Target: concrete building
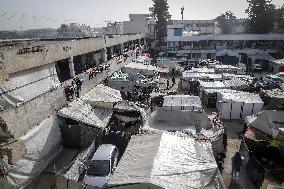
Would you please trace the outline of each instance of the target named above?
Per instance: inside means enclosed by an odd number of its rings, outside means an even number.
[[[148,35],[152,39],[154,39],[155,35],[154,29],[156,21],[148,14],[129,14],[129,17],[130,21],[128,21],[109,23],[106,28],[105,26],[103,29],[103,34],[133,34],[144,33]]]
[[[215,24],[215,20],[213,19],[211,20],[172,20],[171,23],[173,25],[182,25],[184,30],[184,31],[191,32],[192,32],[199,35],[212,35],[214,34]]]
[[[144,46],[146,39],[146,34],[114,36],[110,38],[104,36],[95,38],[66,40],[42,40],[36,41],[32,40],[20,41],[2,41],[0,44],[0,118],[1,162],[0,171],[4,177],[0,183],[0,187],[8,183],[12,186],[17,188],[26,186],[55,158],[62,148],[62,142],[59,125],[60,123],[56,115],[57,111],[69,103],[66,97],[66,86],[70,85],[76,76],[81,80],[82,84],[80,93],[82,94],[90,90],[133,59],[137,50],[137,46]],[[85,70],[101,65],[106,65],[106,63],[110,65],[109,69],[103,71],[97,76],[90,78]],[[122,54],[126,57],[122,61],[113,56]],[[127,48],[127,53],[123,50]]]
[[[92,32],[91,27],[84,24],[71,23],[65,28],[61,28],[58,30],[62,29],[63,30],[59,33],[60,37],[69,38],[77,38],[90,37],[92,36]]]
[[[167,44],[168,52],[173,54],[177,53],[182,54],[186,54],[189,58],[210,59],[216,59],[216,52],[225,49],[230,49],[243,56],[241,62],[245,62],[247,58],[244,54],[259,54],[264,52],[267,54],[271,54],[276,56],[283,54],[284,36],[281,34],[239,34],[217,35],[184,35],[185,30],[182,24],[177,25],[167,25]]]

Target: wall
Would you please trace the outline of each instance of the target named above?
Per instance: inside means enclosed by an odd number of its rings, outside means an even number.
[[[136,40],[145,37],[145,34],[139,34],[135,35],[131,35],[113,36],[112,38],[104,37],[93,38],[83,39],[61,40],[55,41],[26,41],[18,42],[16,46],[8,46],[0,48],[0,54],[4,54],[2,58],[4,63],[2,63],[6,74],[9,74],[32,68],[60,60],[79,55],[100,50],[107,47],[113,46],[118,44],[122,44],[126,42]],[[13,44],[11,41],[11,45]]]

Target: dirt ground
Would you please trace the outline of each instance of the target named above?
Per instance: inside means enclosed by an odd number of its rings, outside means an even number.
[[[224,124],[227,129],[228,143],[226,157],[224,163],[224,169],[222,175],[226,188],[231,189],[256,189],[254,185],[252,183],[250,179],[247,174],[247,171],[244,165],[241,167],[241,171],[239,176],[238,174],[236,178],[232,178],[231,172],[232,168],[231,158],[234,156],[235,152],[239,150],[241,142],[239,138],[239,132],[242,131],[243,126],[241,121],[237,120],[238,121],[225,121]]]

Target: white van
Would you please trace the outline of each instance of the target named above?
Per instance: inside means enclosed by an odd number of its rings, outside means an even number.
[[[95,186],[101,188],[103,188],[107,183],[110,177],[110,176],[114,171],[117,165],[118,161],[117,162],[118,156],[118,150],[115,145],[109,144],[103,144],[101,145],[100,145],[92,158],[89,163],[87,171],[83,181],[85,185]]]

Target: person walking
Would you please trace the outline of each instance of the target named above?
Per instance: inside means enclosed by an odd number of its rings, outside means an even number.
[[[233,156],[231,160],[232,162],[232,170],[231,174],[234,179],[234,177],[236,178],[238,172],[240,177],[240,170],[242,163],[242,158],[239,151],[236,151],[235,155]]]

